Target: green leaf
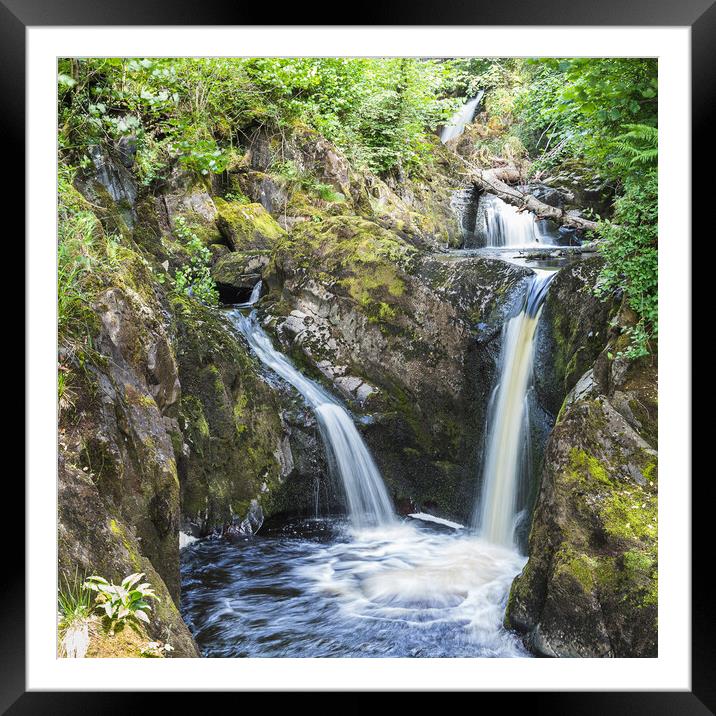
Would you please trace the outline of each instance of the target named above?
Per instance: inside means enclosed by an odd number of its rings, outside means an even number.
[[[128,589],[141,580],[141,578],[145,576],[145,573],[133,573],[123,579],[121,585],[124,589]]]
[[[65,87],[71,88],[77,85],[77,81],[68,75],[64,74],[58,74],[58,84]]]

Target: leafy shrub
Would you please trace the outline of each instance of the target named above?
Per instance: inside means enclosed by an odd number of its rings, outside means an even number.
[[[644,180],[628,182],[624,195],[616,200],[614,220],[599,223],[597,231],[602,240],[598,248],[606,261],[600,275],[596,290],[601,297],[618,290],[624,291],[627,304],[637,315],[637,325],[625,329],[630,338],[629,347],[623,353],[626,357],[635,358],[646,355],[650,352],[650,344],[658,337],[658,185],[656,173],[651,171]]]
[[[175,223],[175,232],[183,242],[189,257],[188,263],[176,271],[174,279],[174,287],[176,291],[196,298],[206,304],[211,306],[218,305],[219,295],[210,272],[211,252],[190,228],[183,217],[178,217]]]
[[[84,587],[97,593],[95,600],[97,610],[102,611],[108,627],[109,634],[113,635],[119,625],[126,623],[135,624],[139,622],[149,623],[150,619],[146,612],[151,611],[151,607],[147,600],[152,599],[159,600],[149,583],[139,583],[145,573],[134,573],[125,578],[120,585],[112,584],[102,577],[94,575],[87,578],[84,583]]]
[[[295,188],[301,189],[317,196],[321,199],[328,202],[341,202],[345,201],[345,196],[336,190],[332,185],[320,182],[314,175],[309,172],[303,171],[293,162],[289,160],[274,162],[271,167],[272,172],[281,177],[286,184]]]
[[[220,173],[225,170],[228,162],[228,155],[219,148],[215,140],[206,140],[183,139],[172,146],[179,152],[179,160],[182,165],[202,175],[207,175],[211,173]]]

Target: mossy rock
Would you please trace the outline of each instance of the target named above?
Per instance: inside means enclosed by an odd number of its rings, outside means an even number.
[[[344,391],[343,375],[377,388],[366,403],[355,394],[355,411],[370,413],[371,419],[362,429],[396,501],[424,506],[450,518],[462,520],[469,518],[486,407],[493,385],[499,326],[490,340],[475,340],[475,321],[501,321],[503,305],[519,292],[530,271],[499,260],[450,262],[423,255],[414,245],[376,221],[359,216],[323,216],[319,222],[307,221],[294,228],[289,238],[278,246],[264,275],[271,289],[259,309],[272,317],[284,351],[311,376],[328,382],[328,390]],[[326,364],[346,367],[341,373],[327,380]]]
[[[143,626],[139,625],[120,624],[111,635],[108,629],[101,622],[93,620],[90,626],[88,647],[85,658],[142,658],[142,651],[151,640]]]
[[[612,404],[613,396],[597,394],[593,390],[567,400],[548,442],[540,493],[535,510],[529,542],[529,561],[512,586],[505,619],[506,625],[525,634],[526,643],[540,654],[552,656],[583,656],[652,657],[657,655],[658,515],[656,452]]]
[[[234,251],[261,250],[271,250],[277,242],[285,237],[286,233],[260,203],[245,203],[237,201],[228,202],[222,199],[216,199],[215,203],[218,211],[217,225],[223,236],[229,245]]]
[[[274,389],[263,377],[260,364],[220,313],[185,297],[176,297],[173,301],[177,324],[178,354],[182,391],[179,423],[189,451],[179,461],[183,518],[191,523],[203,534],[223,531],[245,518],[253,500],[257,500],[265,517],[277,511],[301,513],[306,505],[313,502],[313,489],[296,498],[294,481],[305,480],[300,464],[313,465],[317,478],[325,468],[315,467],[322,461],[311,453],[322,450],[315,437],[317,428],[306,427],[306,422],[288,429],[284,422],[285,412],[295,399],[294,394]],[[303,433],[314,435],[314,439],[301,442]],[[287,494],[295,495],[290,501]]]

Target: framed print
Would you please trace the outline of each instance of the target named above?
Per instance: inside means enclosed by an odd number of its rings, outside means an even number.
[[[704,574],[708,480],[691,472],[691,206],[706,205],[706,182],[691,181],[691,146],[707,151],[716,10],[707,3],[678,7],[647,4],[466,10],[448,5],[439,19],[422,6],[381,11],[370,26],[254,25],[215,4],[104,8],[81,3],[65,8],[1,0],[8,158],[25,137],[26,157],[12,162],[13,176],[26,166],[27,389],[26,562],[9,571],[3,705],[11,713],[127,708],[137,691],[482,691],[571,713],[712,713],[713,632]]]

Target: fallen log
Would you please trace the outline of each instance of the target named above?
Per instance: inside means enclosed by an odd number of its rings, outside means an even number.
[[[519,209],[532,211],[540,219],[549,219],[566,227],[584,230],[594,230],[597,226],[596,222],[573,215],[563,210],[541,202],[532,195],[521,191],[505,182],[503,178],[513,179],[513,175],[504,167],[493,169],[481,169],[468,162],[463,158],[456,155],[465,165],[468,171],[466,178],[482,190],[495,195],[504,201],[515,206]]]

